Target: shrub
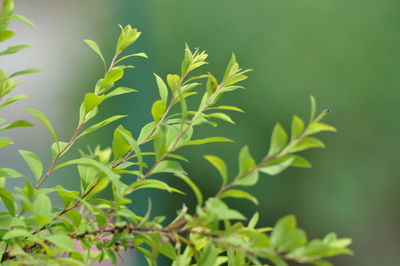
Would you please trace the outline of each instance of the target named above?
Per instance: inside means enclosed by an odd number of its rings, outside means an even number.
[[[31,170],[34,180],[11,168],[0,168],[0,197],[5,209],[0,215],[1,260],[4,265],[88,265],[97,261],[110,260],[116,264],[121,250],[134,249],[143,254],[149,265],[156,265],[158,256],[164,256],[171,260],[171,265],[261,265],[268,262],[277,265],[288,265],[287,261],[320,265],[332,265],[324,259],[335,255],[352,253],[347,247],[351,240],[338,238],[333,232],[321,239],[307,240],[306,233],[297,227],[296,217],[290,215],[283,217],[272,227],[257,228],[258,212],[248,219],[238,211],[231,208],[223,201],[227,198],[238,198],[258,204],[257,199],[242,187],[254,186],[259,178],[259,174],[276,175],[290,167],[310,168],[311,164],[298,152],[313,148],[321,148],[325,145],[313,135],[325,131],[335,131],[334,127],[321,122],[328,111],[317,113],[316,101],[311,96],[311,110],[308,124],[297,116],[293,117],[289,136],[280,124],[276,124],[272,133],[270,147],[264,158],[258,161],[253,158],[248,147],[244,146],[238,154],[237,176],[229,176],[224,160],[214,155],[203,155],[205,159],[217,169],[216,173],[210,173],[210,178],[220,177],[221,187],[213,197],[205,198],[193,180],[181,165],[187,160],[177,153],[179,149],[218,142],[232,142],[228,138],[216,136],[200,139],[194,137],[194,130],[200,126],[216,126],[216,119],[233,123],[227,111],[243,111],[238,107],[218,104],[223,95],[241,88],[240,82],[246,79],[248,70],[242,69],[232,55],[221,80],[210,73],[192,74],[206,64],[207,54],[197,49],[193,50],[186,46],[180,74],[169,74],[164,78],[154,75],[160,96],[153,104],[151,110],[153,120],[144,126],[137,138],[120,124],[115,130],[111,148],[102,149],[98,148],[73,160],[64,161],[64,155],[74,149],[76,141],[126,116],[114,115],[102,121],[94,122],[103,102],[119,95],[136,92],[130,88],[115,85],[133,65],[125,64],[127,60],[136,57],[148,57],[142,52],[123,56],[124,51],[139,38],[140,32],[129,25],[121,28],[114,55],[108,67],[97,43],[90,40],[84,41],[100,58],[104,65],[105,72],[95,85],[93,92],[85,94],[81,105],[76,129],[69,141],[60,141],[51,123],[42,112],[31,108],[25,109],[46,127],[54,139],[51,149],[52,160],[45,172],[43,162],[33,151],[18,150]],[[128,196],[142,189],[154,189],[183,194],[180,190],[170,186],[164,177],[172,174],[188,185],[197,199],[197,207],[191,211],[185,206],[177,210],[177,217],[168,217],[172,222],[164,223],[165,217],[152,217],[150,200],[146,214],[133,213],[127,206],[131,201]],[[18,84],[13,78],[21,75],[38,72],[34,67],[10,74],[0,69],[0,109],[24,98],[24,94],[7,97]],[[76,166],[81,190],[73,191],[65,189],[61,184],[55,187],[43,187],[54,172],[68,166]],[[0,41],[4,42],[15,34],[7,28],[10,20],[16,20],[32,25],[26,18],[13,15],[14,5],[13,0],[4,0],[0,18]],[[21,127],[31,127],[31,123],[21,120],[5,124],[5,118],[0,117],[0,131]],[[23,186],[8,190],[5,186],[8,178],[19,178],[24,180]],[[29,47],[26,45],[15,45],[0,52],[1,56],[9,55]],[[197,108],[192,110],[187,103],[198,94],[202,96]],[[98,193],[111,186],[112,200]],[[0,147],[13,144],[10,138],[0,137]],[[56,196],[63,200],[62,208],[54,208]],[[153,150],[143,150],[144,143],[153,143]],[[128,176],[130,181],[122,181],[121,176]]]

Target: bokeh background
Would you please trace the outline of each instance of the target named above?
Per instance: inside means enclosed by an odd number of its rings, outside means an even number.
[[[310,94],[316,96],[320,109],[329,108],[334,110],[328,121],[339,129],[337,134],[327,133],[322,137],[328,149],[306,152],[306,156],[315,166],[311,169],[291,169],[276,177],[263,176],[257,186],[250,188],[260,200],[259,207],[239,200],[228,202],[247,215],[260,211],[262,225],[272,225],[281,216],[292,213],[298,217],[300,226],[306,230],[310,237],[319,237],[333,230],[341,236],[353,238],[355,256],[344,256],[334,260],[336,265],[351,266],[399,265],[400,257],[399,165],[400,135],[399,115],[400,83],[400,2],[395,0],[287,0],[283,1],[271,0],[148,0],[144,1],[122,0],[118,1],[90,0],[81,1],[21,0],[17,2],[17,12],[33,20],[37,27],[32,30],[18,24],[12,25],[19,33],[14,42],[34,44],[35,48],[20,54],[18,60],[4,59],[0,64],[11,70],[29,66],[41,67],[46,73],[26,77],[20,89],[30,96],[29,100],[17,105],[5,115],[11,118],[28,118],[20,107],[27,106],[36,107],[45,112],[54,123],[62,139],[67,139],[75,126],[78,107],[84,93],[92,89],[102,70],[101,63],[81,40],[89,38],[97,41],[109,59],[119,30],[115,24],[130,24],[144,32],[135,49],[147,53],[151,59],[135,61],[137,68],[126,77],[122,84],[141,90],[139,94],[121,97],[109,102],[103,109],[104,115],[122,113],[130,114],[123,124],[136,134],[150,118],[149,109],[157,94],[152,72],[164,75],[178,72],[185,41],[191,46],[207,50],[210,64],[208,70],[221,76],[232,51],[236,54],[242,67],[255,69],[245,83],[246,90],[224,97],[224,103],[240,106],[246,113],[233,115],[237,125],[220,124],[218,129],[200,129],[197,136],[221,135],[236,139],[235,144],[221,144],[182,151],[194,163],[184,166],[207,196],[214,194],[219,184],[213,168],[200,156],[204,153],[214,154],[225,158],[234,174],[239,148],[247,143],[256,158],[262,158],[268,147],[270,133],[276,121],[282,122],[287,128],[294,113],[307,118]],[[13,164],[21,169],[25,167],[15,150],[19,148],[34,150],[45,159],[49,159],[48,147],[52,139],[41,126],[32,129],[12,132],[18,143],[16,147],[4,149],[0,156],[1,165]],[[172,215],[183,202],[190,203],[192,199],[163,193],[158,196],[147,192],[134,197],[132,208],[139,212],[146,208],[148,196],[156,202],[155,215]],[[94,142],[102,143],[103,148],[111,144],[112,126],[96,136]],[[47,185],[69,182],[72,187],[77,181],[53,178]],[[143,265],[137,257],[126,265]]]

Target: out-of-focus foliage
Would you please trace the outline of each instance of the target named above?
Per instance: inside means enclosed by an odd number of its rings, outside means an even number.
[[[11,168],[0,168],[1,181],[0,198],[6,209],[0,216],[1,263],[5,265],[87,265],[98,261],[109,260],[116,264],[120,251],[133,248],[142,253],[150,265],[156,265],[158,256],[163,255],[171,260],[172,265],[248,265],[261,265],[267,261],[275,265],[288,265],[287,261],[320,265],[332,265],[324,259],[340,254],[350,254],[350,239],[338,238],[333,232],[320,239],[308,240],[305,232],[297,228],[296,218],[291,215],[283,217],[272,227],[257,227],[259,216],[257,212],[247,223],[245,216],[225,203],[224,198],[238,198],[258,204],[258,199],[241,188],[257,184],[260,172],[269,175],[276,175],[291,166],[308,168],[312,165],[298,152],[314,148],[321,148],[325,146],[315,135],[325,131],[336,131],[334,127],[321,122],[328,110],[318,114],[315,99],[311,97],[310,119],[307,123],[297,116],[293,117],[290,134],[278,123],[273,130],[268,151],[260,162],[256,162],[246,145],[238,153],[238,174],[229,176],[228,166],[223,159],[213,155],[204,156],[217,170],[223,184],[214,196],[205,197],[181,164],[188,160],[177,152],[184,148],[218,142],[233,142],[228,138],[217,136],[194,138],[195,128],[210,125],[216,127],[218,121],[234,123],[227,111],[243,111],[238,107],[218,104],[223,95],[241,89],[240,82],[246,79],[248,70],[241,69],[233,54],[220,81],[211,73],[196,74],[196,70],[207,64],[207,54],[203,51],[186,47],[179,74],[169,74],[164,78],[154,75],[161,98],[153,103],[151,110],[153,120],[144,126],[137,138],[120,124],[115,130],[111,148],[82,151],[79,158],[63,161],[63,156],[71,150],[77,140],[126,116],[115,115],[98,122],[94,122],[104,101],[112,97],[137,91],[131,88],[115,86],[133,65],[121,63],[132,57],[148,57],[145,53],[136,53],[123,56],[123,52],[137,40],[142,33],[128,25],[122,28],[113,57],[108,65],[99,46],[93,40],[84,40],[98,56],[104,65],[105,73],[96,83],[92,92],[85,94],[80,108],[78,125],[68,142],[60,141],[51,122],[42,112],[31,108],[26,109],[47,128],[54,141],[50,148],[52,159],[46,171],[40,157],[32,151],[18,150],[32,172],[33,180]],[[146,212],[142,214],[132,212],[127,206],[132,201],[127,197],[142,189],[153,189],[185,194],[162,179],[168,173],[176,175],[191,188],[197,199],[197,208],[192,214],[184,204],[170,223],[164,223],[165,217],[152,217],[151,200]],[[76,178],[80,180],[80,191],[68,190],[62,185],[46,188],[42,186],[54,172],[71,165],[78,167]],[[14,1],[4,1],[0,19],[0,39],[5,40],[13,36],[13,32],[7,29],[9,19],[15,19],[31,24],[26,18],[13,15]],[[37,72],[36,68],[3,75],[2,96],[6,96],[17,84],[9,79],[22,74]],[[22,178],[26,184],[11,191],[3,188],[8,178]],[[32,125],[24,120],[5,125],[2,130]],[[57,208],[49,194],[56,194],[63,203],[63,208]],[[10,54],[20,50],[26,46],[14,46],[6,49],[2,54]],[[107,188],[111,188],[112,198],[102,197],[99,193]],[[196,109],[191,106],[197,102],[192,100],[197,93],[202,97]],[[154,145],[150,150],[142,150],[146,142]],[[151,158],[151,165],[144,162],[144,156]],[[5,103],[10,104],[16,99],[8,98]],[[7,139],[5,145],[13,144]]]

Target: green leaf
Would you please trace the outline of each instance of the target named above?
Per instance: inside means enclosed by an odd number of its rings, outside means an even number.
[[[211,95],[215,92],[218,87],[218,82],[216,78],[210,73],[208,73],[207,85],[206,86],[207,90],[207,94],[210,95]]]
[[[252,217],[249,222],[247,228],[254,229],[256,226],[258,222],[259,218],[259,214],[257,211]]]
[[[12,139],[5,137],[0,137],[0,148],[8,145],[14,144],[14,142],[12,142]]]
[[[294,157],[290,156],[286,157],[285,156],[285,160],[278,162],[278,163],[263,167],[260,168],[260,171],[264,173],[272,176],[276,175],[280,173],[286,169],[291,165],[294,160]]]
[[[153,103],[151,111],[154,121],[157,122],[161,119],[164,114],[166,110],[166,105],[162,100],[158,100]]]
[[[302,151],[305,150],[312,148],[324,148],[325,146],[323,142],[318,139],[310,137],[303,139],[297,143],[287,151],[291,153]]]
[[[154,121],[152,121],[144,126],[141,130],[138,139],[138,143],[140,143],[142,144],[146,138],[151,138],[150,134],[154,135],[159,130],[155,130],[155,125]]]
[[[216,109],[226,110],[235,111],[243,113],[244,112],[243,110],[239,108],[234,106],[230,106],[222,105],[223,106],[212,107],[214,108],[209,108],[209,110]]]
[[[251,186],[257,183],[258,179],[258,172],[256,169],[252,169],[256,166],[255,161],[251,155],[249,151],[248,146],[244,146],[241,150],[239,154],[239,175],[242,177],[235,183],[238,185],[247,186]]]
[[[128,58],[135,57],[139,57],[148,58],[147,54],[146,54],[142,52],[139,53],[131,54],[123,57],[117,60],[116,63],[116,64]]]
[[[293,118],[291,126],[291,140],[293,140],[299,137],[303,133],[305,125],[304,124],[304,123],[298,116],[294,115]]]
[[[190,186],[194,193],[197,200],[197,206],[201,206],[203,202],[203,196],[200,190],[196,184],[187,176],[184,174],[176,173],[175,176],[179,178],[185,182],[186,184]]]
[[[5,130],[7,130],[15,128],[28,127],[33,127],[34,125],[29,122],[28,122],[24,120],[19,120],[2,126],[0,127],[0,131]]]
[[[168,98],[168,90],[166,85],[162,79],[162,78],[157,75],[158,74],[153,73],[156,79],[156,81],[160,96],[162,101],[166,104],[167,104]]]
[[[27,69],[20,71],[14,73],[9,76],[9,78],[15,77],[18,76],[27,74],[38,73],[43,72],[42,70],[35,68],[30,68],[28,69]]]
[[[291,231],[295,229],[296,229],[297,225],[296,218],[292,215],[288,215],[278,220],[278,221],[274,227],[270,237],[271,245],[272,248],[276,248],[286,241],[286,235]]]
[[[286,132],[285,131],[279,123],[277,123],[274,128],[273,131],[271,138],[270,146],[269,151],[267,156],[272,156],[277,154],[284,148],[288,141],[288,137]]]
[[[107,72],[107,73],[102,82],[101,89],[100,91],[109,85],[113,83],[114,83],[122,78],[124,74],[124,71],[120,69],[116,68],[115,68]]]
[[[29,45],[14,45],[16,46],[11,46],[9,47],[5,50],[0,52],[0,56],[12,54],[16,53],[24,49],[32,47]]]
[[[125,87],[117,87],[117,88],[113,90],[109,93],[106,96],[105,94],[105,99],[108,99],[112,97],[124,94],[135,92],[137,92],[137,90],[131,88]]]
[[[112,148],[114,156],[115,161],[120,159],[127,153],[131,150],[131,145],[123,134],[123,133],[128,136],[132,137],[132,134],[121,125],[119,126],[118,126],[114,132],[114,136],[112,144]]]
[[[175,92],[180,82],[180,77],[178,75],[174,74],[168,74],[167,77],[167,82],[172,92]]]
[[[122,135],[129,144],[134,151],[137,158],[139,169],[140,174],[142,174],[143,170],[143,162],[142,153],[139,145],[135,139],[133,138],[131,134],[126,134],[126,131],[122,130],[119,133]]]
[[[81,137],[97,130],[113,122],[122,118],[126,117],[126,115],[116,115],[111,117],[110,117],[92,126],[91,126],[82,132],[77,138],[77,139]]]
[[[154,174],[159,173],[167,173],[184,174],[186,173],[183,169],[181,165],[176,161],[168,160],[164,160],[166,161],[161,161],[154,169],[152,173]]]
[[[176,192],[182,194],[186,194],[181,191],[170,186],[166,183],[162,181],[153,179],[148,179],[150,180],[143,180],[133,183],[130,187],[134,189],[135,191],[138,190],[146,188],[152,188],[156,189],[165,190],[169,192]]]
[[[232,124],[236,124],[235,123],[229,116],[224,113],[212,113],[207,116],[217,118],[223,120]]]
[[[24,159],[30,168],[35,177],[37,181],[39,181],[43,171],[43,165],[40,159],[35,153],[28,151],[22,150],[18,150],[21,155]]]
[[[294,160],[293,161],[291,165],[291,166],[296,167],[307,168],[311,168],[312,166],[310,162],[303,157],[298,155],[293,155]]]
[[[310,96],[311,105],[310,112],[310,123],[315,119],[317,106],[316,107],[316,102],[315,98],[311,95]]]
[[[0,31],[0,42],[2,42],[14,36],[15,34],[15,32],[10,30],[4,30]]]
[[[208,144],[206,143],[223,142],[234,142],[233,140],[223,137],[208,137],[210,138],[200,139],[192,140],[185,143],[181,146],[199,145]]]
[[[226,185],[228,180],[228,176],[227,167],[224,161],[220,158],[216,156],[212,155],[204,155],[206,156],[202,156],[213,165],[218,171],[221,177],[223,182],[222,185]]]
[[[106,68],[106,64],[105,60],[97,43],[91,40],[84,40],[85,43],[97,54],[98,54],[103,63],[105,70]]]
[[[100,96],[94,93],[87,93],[84,98],[85,110],[86,113],[88,113],[98,106],[104,101],[105,97],[106,96],[102,95]]]
[[[15,170],[10,168],[1,168],[0,171],[0,177],[11,178],[15,178],[22,177],[22,174]]]
[[[25,110],[32,114],[34,116],[40,121],[42,122],[44,126],[48,129],[51,134],[56,142],[58,142],[58,139],[53,126],[52,124],[45,115],[41,112],[35,109],[31,108],[26,108]]]
[[[335,132],[337,131],[336,128],[333,127],[329,125],[322,123],[313,123],[311,124],[310,124],[307,130],[307,134],[309,135],[324,131],[328,131]]]
[[[1,238],[4,240],[6,240],[19,237],[28,237],[32,235],[26,230],[24,229],[14,229],[5,233],[3,237]]]
[[[52,221],[51,216],[50,218],[51,212],[51,202],[48,196],[42,193],[37,196],[36,199],[33,204],[32,210],[32,214],[34,218],[37,225],[43,225]]]
[[[249,200],[255,204],[258,205],[258,201],[257,198],[256,198],[247,192],[241,190],[233,189],[229,189],[231,190],[227,190],[221,194],[220,198],[225,198],[229,197],[238,198],[248,199]]]
[[[14,216],[16,211],[16,208],[14,196],[7,190],[4,188],[0,188],[0,197],[2,201],[12,216]]]
[[[56,235],[51,235],[46,237],[46,241],[47,240],[53,244],[65,250],[69,251],[73,251],[75,250],[75,246],[74,241],[72,238],[67,235],[61,234],[54,234]]]
[[[216,198],[209,198],[206,202],[206,209],[208,213],[216,219],[221,220],[227,220],[225,219],[232,220],[245,220],[246,218],[239,212],[235,210],[231,209],[229,209],[227,205],[222,201]]]
[[[15,15],[11,16],[11,19],[24,23],[32,28],[34,28],[34,24],[31,21],[24,17],[20,15]]]
[[[6,100],[0,105],[0,109],[4,108],[5,107],[10,104],[14,103],[15,101],[19,101],[18,100],[27,98],[27,96],[23,94],[19,94],[21,95],[18,95],[11,97]]]
[[[198,263],[198,266],[208,266],[215,265],[218,256],[218,252],[217,249],[212,242],[209,242],[202,253],[202,254]]]

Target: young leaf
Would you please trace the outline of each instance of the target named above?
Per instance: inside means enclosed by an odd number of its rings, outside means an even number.
[[[153,179],[148,179],[150,180],[143,180],[133,183],[130,187],[136,191],[144,188],[151,188],[165,190],[169,192],[174,192],[182,194],[184,194],[183,192],[170,186],[166,183],[162,181]]]
[[[218,171],[221,177],[223,182],[222,185],[226,185],[226,184],[228,180],[228,176],[227,167],[224,161],[220,158],[216,156],[212,155],[204,155],[206,156],[202,156],[213,165]]]
[[[34,28],[34,24],[31,21],[24,17],[20,15],[15,15],[11,16],[11,19],[24,23],[32,28]]]
[[[184,181],[184,182],[190,186],[194,193],[196,197],[197,201],[197,206],[201,206],[203,202],[203,196],[200,190],[196,184],[187,176],[185,174],[177,173],[174,175],[179,178]]]
[[[255,204],[258,205],[258,201],[257,198],[256,198],[247,192],[241,190],[233,189],[229,189],[231,190],[227,190],[221,194],[220,198],[228,198],[226,197],[240,198],[247,199],[251,201]]]
[[[308,135],[314,134],[323,131],[328,131],[335,132],[337,131],[336,128],[333,127],[329,125],[322,123],[313,123],[309,125],[307,132]]]
[[[153,103],[151,111],[154,121],[157,122],[161,119],[164,114],[166,109],[166,105],[165,104],[162,100],[158,100]]]
[[[158,76],[158,75],[154,73],[155,78],[156,76],[156,81],[160,96],[162,101],[166,104],[167,104],[168,98],[168,90],[166,85],[162,79],[162,78]]]
[[[40,159],[35,153],[28,151],[22,150],[18,150],[21,155],[24,159],[30,168],[35,177],[37,181],[40,180],[43,170],[43,165]]]
[[[310,122],[311,124],[314,119],[315,119],[317,106],[316,107],[316,102],[315,98],[311,95],[310,96],[311,105],[310,112]]]
[[[2,239],[6,240],[19,237],[27,237],[31,236],[31,233],[24,229],[13,229],[13,230],[6,232],[2,238]]]
[[[311,168],[312,166],[310,162],[303,157],[298,155],[293,155],[294,160],[293,161],[291,165],[291,166],[296,167],[307,168]]]
[[[16,208],[14,196],[9,191],[4,188],[1,188],[0,186],[0,198],[3,203],[6,207],[12,216],[14,216],[16,211]]]
[[[142,153],[140,147],[137,142],[131,135],[132,134],[127,134],[126,131],[122,130],[118,133],[120,133],[130,145],[134,151],[138,161],[140,175],[143,171],[143,162]]]
[[[47,240],[53,244],[65,250],[70,251],[74,251],[75,249],[75,245],[73,239],[68,236],[69,235],[61,234],[54,234],[56,235],[51,235],[46,237],[46,241]]]
[[[291,231],[295,229],[296,229],[297,224],[296,219],[293,215],[288,215],[278,220],[278,221],[274,227],[270,237],[271,243],[271,247],[276,248],[286,241],[286,235]]]
[[[229,116],[224,113],[212,113],[207,116],[217,118],[223,120],[232,124],[236,124],[235,123]]]
[[[0,52],[0,56],[13,54],[18,52],[24,49],[32,47],[29,45],[14,45],[16,46],[11,46],[9,47],[5,50]]]
[[[84,98],[85,110],[86,113],[88,113],[98,106],[104,101],[105,97],[106,96],[102,95],[100,96],[94,93],[87,93]]]
[[[31,108],[26,108],[25,110],[32,114],[34,116],[43,123],[43,124],[49,131],[53,137],[56,142],[58,142],[58,139],[52,124],[43,113],[35,109]]]
[[[10,104],[14,103],[15,101],[19,101],[18,100],[27,98],[27,96],[23,94],[19,94],[21,95],[16,95],[11,97],[6,100],[0,105],[0,109],[4,108],[5,107]]]
[[[0,131],[5,130],[7,130],[15,128],[28,127],[33,127],[34,125],[29,122],[28,122],[24,120],[19,120],[2,126],[0,127]]]
[[[137,90],[131,88],[125,87],[119,87],[113,90],[109,93],[105,95],[105,99],[108,99],[112,97],[124,94],[135,92],[137,92]]]
[[[200,139],[192,140],[185,143],[181,146],[199,145],[208,144],[206,143],[223,142],[232,142],[234,141],[224,137],[208,137],[210,138]]]
[[[298,116],[294,115],[293,118],[291,128],[291,140],[293,140],[297,138],[303,133],[304,129],[304,123]]]
[[[290,166],[294,160],[294,158],[295,157],[289,156],[284,160],[279,162],[278,163],[263,167],[260,168],[260,171],[264,173],[272,176],[276,175],[280,173]]]
[[[28,69],[27,69],[20,71],[14,73],[9,76],[9,78],[15,77],[18,76],[27,74],[38,73],[43,72],[42,70],[35,68],[30,68]]]
[[[170,160],[164,160],[166,161],[161,161],[154,169],[152,173],[154,174],[159,173],[167,173],[184,174],[186,173],[178,162]]]
[[[127,140],[122,133],[125,133],[125,135],[132,137],[132,134],[121,125],[117,127],[117,128],[114,132],[114,136],[112,144],[112,148],[114,156],[115,161],[120,159],[131,149],[131,145],[130,144]]]
[[[288,138],[287,134],[280,124],[278,123],[277,123],[274,128],[273,131],[271,138],[270,146],[269,151],[267,156],[272,156],[278,154],[288,142]]]
[[[91,40],[84,40],[85,43],[97,54],[98,54],[103,63],[104,67],[105,70],[106,68],[106,64],[105,60],[97,43]]]
[[[251,186],[257,183],[258,179],[258,171],[253,169],[255,165],[255,161],[251,155],[249,151],[248,146],[244,146],[241,150],[239,154],[239,175],[242,177],[235,183],[238,185],[247,186]]]
[[[81,137],[97,130],[113,122],[122,118],[126,117],[126,115],[116,115],[111,117],[110,117],[92,126],[91,126],[82,132],[76,139],[80,138]]]
[[[304,138],[291,148],[290,148],[288,152],[292,153],[301,151],[312,148],[324,148],[325,146],[323,142],[318,139],[310,137],[306,138]]]
[[[105,88],[109,85],[113,83],[114,83],[122,78],[124,74],[124,71],[120,69],[116,68],[115,68],[107,72],[107,73],[102,82],[101,89],[101,90]]]
[[[10,168],[1,168],[0,171],[0,177],[11,178],[15,178],[22,177],[22,174],[15,170]]]

